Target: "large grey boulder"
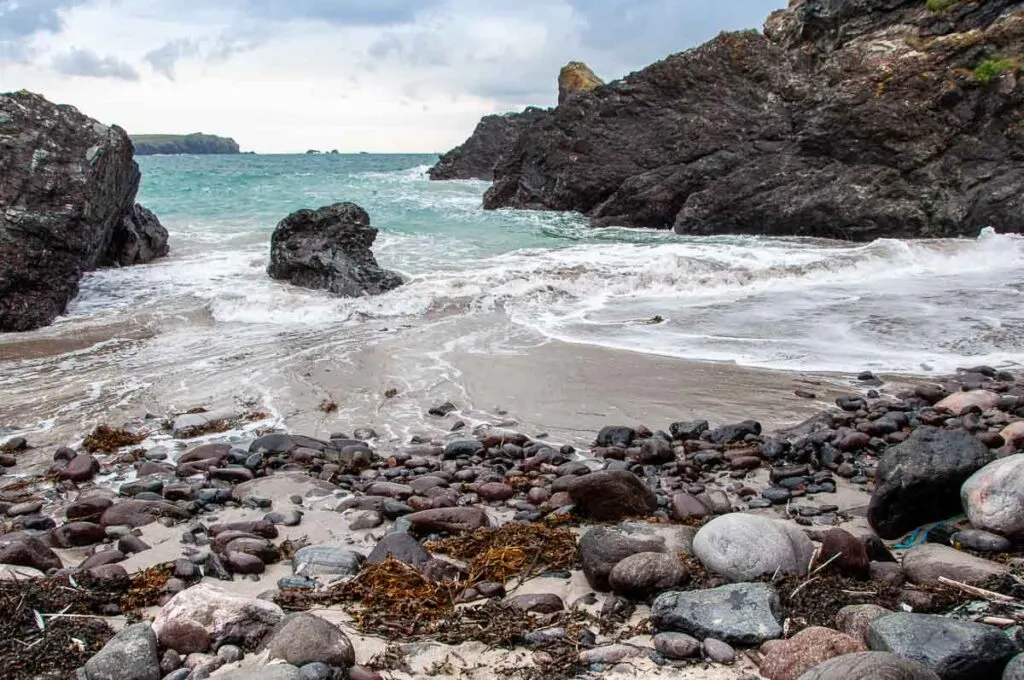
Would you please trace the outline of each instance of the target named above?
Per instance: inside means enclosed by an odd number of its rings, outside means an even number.
[[[95,655],[87,661],[84,668],[88,680],[160,680],[161,674],[158,654],[157,637],[149,623],[140,623],[125,627],[116,635]]]
[[[296,286],[326,290],[337,295],[351,297],[379,294],[399,287],[404,279],[398,274],[379,267],[371,249],[378,232],[370,224],[369,215],[357,204],[345,202],[323,207],[316,210],[303,209],[289,215],[277,225],[272,236],[268,273],[271,278],[285,280]]]
[[[919,662],[886,652],[860,652],[840,656],[826,661],[801,675],[798,680],[940,680],[938,675],[932,670]]]
[[[973,474],[963,485],[961,491],[961,500],[968,517],[975,528],[991,531],[1012,539],[1024,539],[1024,454],[1015,454],[990,463]]]
[[[752,514],[734,513],[715,518],[700,529],[694,538],[693,545],[694,554],[707,569],[734,582],[749,581],[764,575],[779,573],[806,575],[814,550],[813,542],[795,525]]]
[[[660,595],[654,600],[651,610],[651,619],[655,629],[660,632],[668,631],[685,633],[701,640],[710,637],[732,644],[752,646],[782,636],[779,595],[772,586],[760,583],[743,583],[723,586],[715,589],[680,592],[667,592]]]
[[[312,614],[302,612],[287,616],[278,624],[270,635],[267,645],[269,659],[281,659],[292,665],[301,667],[306,664],[318,662],[333,666],[346,668],[352,666],[356,660],[352,644],[345,634],[333,624]]]
[[[899,612],[872,620],[867,629],[867,643],[872,650],[889,652],[917,661],[930,668],[943,680],[980,680],[999,678],[1008,661],[1018,652],[1017,647],[1005,633],[992,626],[934,615]]]
[[[106,126],[86,116],[71,106],[58,106],[31,92],[0,93],[0,331],[26,331],[50,324],[77,294],[79,282],[86,272],[101,266],[139,264],[167,254],[167,233],[153,214],[135,204],[141,171],[133,160],[133,147],[125,131],[116,126]]]
[[[877,468],[875,477],[876,485],[869,504],[868,519],[875,532],[884,539],[895,539],[924,524],[949,518],[961,512],[960,488],[967,479],[994,459],[994,453],[969,433],[924,426],[916,429],[904,443],[890,448],[884,454]]]

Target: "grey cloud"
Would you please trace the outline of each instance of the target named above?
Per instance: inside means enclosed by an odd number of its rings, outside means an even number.
[[[236,54],[254,49],[265,43],[271,37],[267,31],[253,29],[249,30],[231,29],[215,39],[203,40],[178,39],[169,42],[147,53],[144,58],[152,67],[157,72],[172,80],[176,78],[176,66],[182,59],[201,58],[213,62],[225,60]]]
[[[139,76],[136,70],[129,64],[111,56],[101,57],[90,50],[73,48],[66,53],[57,55],[53,60],[53,66],[56,71],[65,75],[130,80],[138,80]]]
[[[84,4],[90,0],[0,0],[0,39],[7,40],[26,38],[41,32],[57,33],[64,26],[60,11]]]
[[[171,80],[175,80],[175,66],[179,60],[198,54],[199,48],[198,43],[185,39],[179,39],[167,43],[162,46],[147,53],[144,58],[152,67],[156,71]]]
[[[33,54],[27,42],[38,33],[58,33],[63,26],[62,11],[84,4],[90,0],[0,0],[0,63],[11,62],[27,62]]]
[[[385,25],[411,22],[421,12],[442,4],[443,0],[346,0],[342,3],[335,0],[244,0],[243,4],[249,17],[257,16],[269,19],[283,21],[302,19],[324,21],[336,24],[361,25]]]

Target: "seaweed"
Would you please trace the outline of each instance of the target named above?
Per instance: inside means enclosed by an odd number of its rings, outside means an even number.
[[[469,585],[490,581],[505,583],[511,577],[518,575],[521,582],[545,570],[571,568],[577,564],[577,542],[575,534],[565,528],[548,526],[537,523],[527,524],[515,523],[505,525],[497,529],[482,529],[475,532],[428,543],[426,547],[433,552],[447,554],[458,559],[468,560]]]
[[[83,440],[83,446],[87,452],[92,453],[100,452],[113,453],[124,446],[132,446],[140,443],[146,439],[146,433],[136,434],[121,428],[114,428],[101,423]]]

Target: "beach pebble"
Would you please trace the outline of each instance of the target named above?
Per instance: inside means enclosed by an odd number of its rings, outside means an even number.
[[[941,678],[961,679],[997,677],[1009,660],[1018,653],[1017,646],[1000,629],[984,624],[958,620],[934,615],[899,612],[875,619],[868,625],[867,640],[872,651],[887,651],[919,662],[935,671]]]
[[[280,524],[284,526],[297,526],[302,523],[302,510],[293,509],[280,512],[271,512],[266,514],[262,520],[275,524]]]
[[[953,538],[954,543],[963,548],[980,552],[991,552],[1000,553],[1012,551],[1013,544],[1010,540],[997,534],[977,529],[968,529],[956,533]]]
[[[940,676],[926,666],[916,661],[890,653],[873,651],[843,655],[824,662],[800,676],[798,680],[878,680],[891,678],[901,680],[940,680]]]
[[[90,480],[99,471],[100,467],[98,460],[93,455],[79,455],[69,461],[59,474],[59,479],[75,482],[84,482]]]
[[[244,667],[227,671],[222,671],[215,676],[215,680],[303,680],[300,669],[295,666],[288,664],[277,663],[259,667]]]
[[[610,447],[614,446],[624,448],[628,448],[632,443],[636,433],[634,429],[626,426],[605,426],[599,432],[596,439],[597,446],[602,447]]]
[[[1016,454],[992,462],[974,473],[962,486],[961,499],[967,515],[974,528],[993,532],[1011,539],[1024,538],[1024,454]]]
[[[643,552],[628,556],[617,563],[612,569],[609,575],[609,584],[614,592],[630,597],[641,598],[675,587],[684,582],[688,575],[684,566],[675,555],[658,552]]]
[[[760,666],[760,674],[771,680],[796,680],[809,670],[829,659],[847,654],[868,651],[866,645],[858,639],[831,629],[820,627],[810,627],[799,632],[790,639],[772,642],[763,652],[764,656]]]
[[[351,550],[338,546],[307,546],[296,551],[293,561],[293,570],[296,575],[310,577],[325,576],[340,577],[353,575],[358,572],[364,561],[364,556]]]
[[[815,547],[804,533],[795,525],[755,515],[734,513],[713,519],[699,530],[693,540],[693,553],[707,569],[734,582],[753,580],[763,575],[781,573],[801,575],[806,574]]]
[[[1000,394],[987,390],[972,390],[953,393],[935,404],[936,409],[950,412],[955,415],[961,415],[968,409],[972,407],[979,407],[982,411],[998,407],[1000,400]]]
[[[255,644],[284,617],[281,607],[269,602],[232,595],[218,586],[202,582],[179,593],[163,606],[152,624],[158,637],[162,637],[165,626],[186,621],[197,623],[205,628],[214,642],[230,634],[233,643],[242,645]]]
[[[355,656],[353,647],[346,635],[335,625],[315,615],[302,612],[286,616],[273,630],[266,644],[268,655],[270,659],[281,659],[296,666],[317,662],[346,668],[354,664]]]
[[[366,559],[366,564],[378,564],[384,562],[389,556],[402,563],[414,566],[419,566],[430,560],[431,556],[416,539],[406,533],[392,533],[384,536],[375,546]]]
[[[161,675],[156,636],[148,623],[140,623],[127,626],[119,632],[95,655],[86,662],[85,670],[89,680],[160,680]]]
[[[368,510],[357,513],[349,525],[349,530],[356,531],[377,528],[385,522],[385,519],[378,511]]]
[[[703,649],[705,654],[711,661],[722,664],[729,665],[734,663],[736,659],[736,654],[734,649],[729,645],[723,641],[712,638],[706,638],[703,643]]]
[[[556,613],[565,610],[565,605],[562,599],[557,595],[550,593],[541,593],[537,594],[532,594],[516,595],[508,598],[507,602],[519,609],[523,611],[544,614]]]
[[[849,532],[842,529],[834,528],[824,532],[821,536],[820,556],[817,565],[829,563],[829,568],[849,576],[866,580],[870,576],[868,555],[863,542]]]
[[[617,663],[625,659],[640,656],[644,654],[644,650],[638,647],[624,644],[612,644],[604,646],[582,651],[579,654],[580,661],[587,664],[612,664]]]
[[[657,631],[681,632],[702,639],[712,637],[731,644],[754,645],[782,636],[779,598],[777,592],[770,585],[758,583],[729,584],[715,589],[663,593],[654,600],[651,609],[651,621]]]
[[[701,643],[691,636],[681,633],[669,633],[657,633],[653,638],[654,647],[661,654],[669,659],[677,660],[690,658],[696,656],[701,650]]]
[[[629,535],[617,529],[598,526],[587,531],[578,541],[578,551],[584,574],[591,587],[599,591],[607,591],[611,589],[609,578],[612,570],[620,561],[634,554],[652,552],[666,552],[664,540],[656,537]]]
[[[883,607],[872,604],[846,605],[836,613],[835,625],[841,632],[866,644],[866,635],[868,627],[871,621],[893,612]]]
[[[422,534],[439,533],[459,533],[465,531],[473,531],[490,526],[490,522],[483,509],[476,507],[446,507],[420,511],[405,515],[405,519],[409,522],[413,532]]]
[[[159,636],[160,646],[186,656],[190,654],[206,652],[210,649],[211,643],[210,632],[200,623],[184,619],[175,619],[168,622],[162,626]]]
[[[26,534],[9,534],[0,536],[0,564],[33,568],[43,572],[53,569],[60,569],[63,565],[58,555],[42,541]]]
[[[673,518],[681,521],[695,518],[699,519],[707,516],[712,513],[709,508],[691,493],[685,491],[674,494],[671,499],[671,510]]]
[[[569,485],[568,492],[579,513],[587,518],[600,521],[615,521],[630,517],[648,516],[657,509],[657,499],[653,491],[633,473],[624,471],[601,471],[573,478]]]
[[[921,585],[936,585],[940,576],[971,585],[981,586],[993,578],[1010,572],[1007,566],[968,554],[948,546],[932,543],[926,543],[910,550],[905,553],[902,564],[904,573],[911,582]]]

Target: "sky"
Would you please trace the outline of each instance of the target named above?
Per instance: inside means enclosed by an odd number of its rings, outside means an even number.
[[[234,137],[244,149],[265,153],[301,152],[310,149],[380,152],[441,152],[463,142],[483,114],[555,105],[559,67],[571,60],[583,60],[605,81],[617,79],[665,56],[698,45],[723,30],[760,28],[770,11],[786,5],[783,0],[263,0],[0,0],[0,92],[28,89],[134,133],[209,133]]]

